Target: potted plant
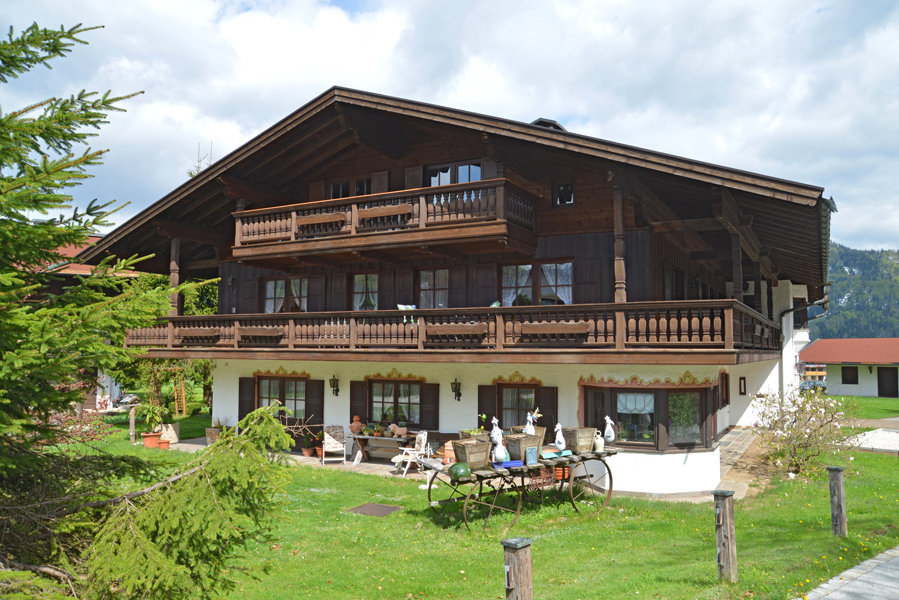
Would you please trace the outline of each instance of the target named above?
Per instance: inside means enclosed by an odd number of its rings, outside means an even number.
[[[168,412],[167,407],[156,405],[143,405],[140,412],[144,415],[147,428],[147,432],[141,434],[146,448],[158,448],[161,434],[159,430]]]
[[[380,424],[375,424],[374,429],[373,435],[376,437],[380,437],[384,434],[384,429],[382,425]]]
[[[324,434],[322,429],[316,433],[314,437],[315,451],[316,454],[320,459],[323,455],[323,448]]]
[[[219,437],[221,433],[227,425],[227,420],[216,418],[212,423],[211,427],[206,428],[206,442],[207,446],[212,445]]]
[[[478,428],[470,429],[465,429],[460,431],[460,439],[477,439],[481,441],[490,441],[490,434],[484,427],[487,418],[487,414],[479,414],[478,419],[480,424]]]
[[[302,437],[302,446],[301,450],[304,456],[311,457],[315,455],[315,435],[311,432],[305,432]]]

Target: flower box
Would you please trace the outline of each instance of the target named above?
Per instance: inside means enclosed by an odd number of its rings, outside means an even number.
[[[528,435],[521,433],[517,433],[504,436],[504,441],[509,454],[509,460],[520,460],[528,465],[537,464],[537,461],[542,440],[538,435]],[[528,448],[533,448],[530,462],[528,459]]]
[[[490,433],[485,430],[479,430],[475,432],[470,431],[466,430],[462,430],[460,433],[460,439],[474,439],[485,442],[490,442]]]
[[[541,447],[545,443],[546,439],[546,427],[538,426],[535,425],[535,435],[539,438]],[[510,428],[513,434],[519,434],[523,433],[525,426],[513,426]]]
[[[474,439],[467,439],[465,440],[453,440],[453,448],[456,462],[466,462],[471,470],[487,467],[489,463],[490,454],[492,443]]]
[[[576,428],[562,428],[562,434],[566,444],[566,448],[577,454],[593,452],[593,444],[597,428],[581,427]]]

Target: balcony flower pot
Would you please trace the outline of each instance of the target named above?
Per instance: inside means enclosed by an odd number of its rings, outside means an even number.
[[[161,435],[160,440],[172,443],[178,443],[180,439],[180,423],[163,423],[161,426]]]
[[[169,450],[170,444],[169,440],[165,440],[160,438],[158,445],[159,449]]]
[[[154,432],[152,433],[141,433],[143,440],[144,446],[147,448],[157,448],[159,447],[161,432]]]

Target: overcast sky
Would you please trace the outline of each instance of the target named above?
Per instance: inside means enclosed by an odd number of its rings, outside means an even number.
[[[487,2],[345,0],[341,1],[79,0],[2,1],[5,20],[19,30],[35,21],[41,26],[104,25],[104,29],[85,34],[88,46],[77,46],[68,58],[53,61],[53,70],[39,68],[0,88],[0,105],[5,113],[48,96],[70,95],[82,89],[144,94],[126,103],[127,113],[114,115],[92,146],[112,150],[93,180],[73,192],[78,204],[94,198],[131,202],[117,217],[119,224],[181,184],[200,153],[217,160],[334,84],[529,122],[540,116],[555,119],[574,132],[824,187],[837,203],[832,240],[856,248],[899,248],[899,2],[872,0],[860,2],[662,0],[566,2],[491,1]]]

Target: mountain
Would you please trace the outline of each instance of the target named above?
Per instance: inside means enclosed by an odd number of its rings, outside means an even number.
[[[826,338],[860,338],[899,337],[899,250],[856,250],[837,244],[831,244],[830,251],[829,277],[833,284],[829,291],[830,305],[827,315],[809,323],[811,339]]]

